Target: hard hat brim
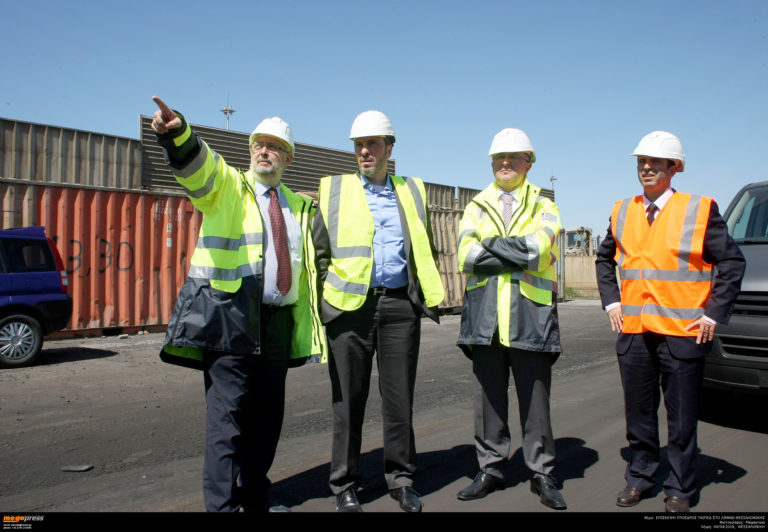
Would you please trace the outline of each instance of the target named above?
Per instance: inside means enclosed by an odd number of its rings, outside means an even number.
[[[249,147],[251,147],[256,137],[261,136],[272,138],[280,142],[280,144],[288,150],[291,155],[293,155],[295,150],[293,146],[292,146],[282,138],[268,133],[260,132],[255,132],[250,135],[249,140]]]

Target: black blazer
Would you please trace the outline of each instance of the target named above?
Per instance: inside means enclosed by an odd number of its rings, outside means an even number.
[[[719,324],[728,324],[733,304],[739,292],[745,268],[744,256],[729,234],[725,222],[719,213],[717,205],[713,200],[711,205],[703,247],[703,259],[715,267],[715,273],[709,298],[704,309],[704,314]],[[616,244],[609,219],[608,231],[597,252],[596,267],[597,282],[603,307],[621,300],[616,270],[617,265],[615,260]],[[679,337],[667,336],[667,342],[672,353],[679,358],[692,358],[704,356],[711,350],[712,342],[696,344],[696,337]],[[627,351],[635,335],[631,334],[619,333],[616,346],[617,353],[622,354]]]

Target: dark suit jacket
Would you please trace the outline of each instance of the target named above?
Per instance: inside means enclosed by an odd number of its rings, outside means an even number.
[[[739,248],[728,233],[727,227],[718,210],[717,204],[713,201],[710,211],[704,239],[703,254],[704,260],[716,267],[709,298],[704,309],[704,314],[719,324],[728,324],[733,304],[739,292],[745,266],[745,260]],[[616,245],[609,220],[608,231],[597,252],[596,267],[597,281],[603,307],[621,300],[619,286],[617,280],[615,255]],[[696,344],[696,337],[680,337],[666,336],[672,354],[678,358],[692,358],[705,356],[712,346],[712,342]],[[616,346],[617,353],[621,354],[625,353],[636,335],[619,333]]]
[[[318,293],[321,307],[320,312],[323,323],[328,323],[343,312],[327,303],[322,296],[323,292],[322,288],[328,271],[328,266],[332,259],[330,241],[321,210],[317,208],[312,225],[313,237],[315,249],[318,275]],[[396,194],[398,209],[402,227],[404,251],[408,267],[408,296],[413,305],[425,315],[434,321],[439,322],[438,308],[429,308],[424,300],[417,275],[415,263],[412,254],[412,248],[407,220],[399,199]],[[436,253],[434,248],[429,210],[426,214],[427,225],[426,229],[432,251],[433,257],[436,262]]]

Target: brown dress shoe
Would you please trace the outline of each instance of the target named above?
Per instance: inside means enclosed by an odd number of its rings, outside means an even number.
[[[665,504],[665,511],[669,513],[688,513],[690,509],[689,501],[675,496],[671,496],[666,499]]]
[[[629,507],[637,505],[640,501],[642,493],[639,489],[632,487],[626,486],[617,496],[616,504],[621,507]]]

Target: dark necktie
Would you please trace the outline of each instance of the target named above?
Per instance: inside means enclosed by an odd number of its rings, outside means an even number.
[[[655,216],[656,212],[658,212],[658,208],[654,203],[650,203],[648,207],[647,214],[647,218],[649,226],[653,223]]]
[[[269,215],[278,267],[277,276],[277,285],[281,295],[287,294],[291,287],[292,278],[289,248],[286,228],[279,202],[276,190],[273,188],[269,188],[270,199],[269,210]]]

